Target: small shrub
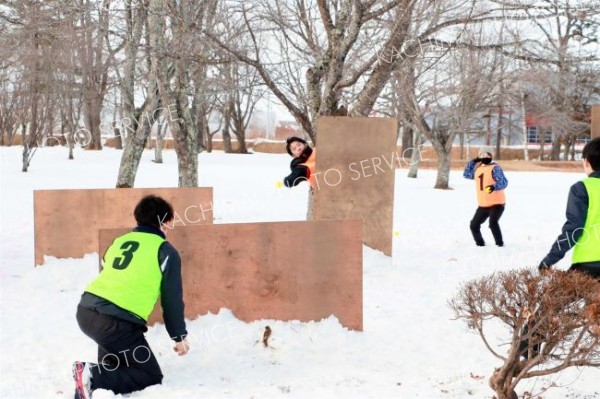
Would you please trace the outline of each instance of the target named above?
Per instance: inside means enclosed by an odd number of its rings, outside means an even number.
[[[477,331],[489,351],[503,363],[494,370],[489,382],[499,399],[517,399],[516,386],[523,379],[552,374],[573,366],[585,366],[600,367],[600,282],[582,273],[553,271],[543,276],[530,269],[497,273],[463,284],[458,293],[449,303],[457,318],[465,321],[470,329]],[[508,349],[506,353],[500,353],[496,345],[491,344],[484,328],[492,321],[498,321],[505,327]]]

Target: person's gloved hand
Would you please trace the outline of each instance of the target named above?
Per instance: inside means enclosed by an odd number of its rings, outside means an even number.
[[[493,185],[490,185],[486,187],[485,190],[487,193],[491,193],[496,190],[494,189]]]
[[[550,266],[546,265],[546,264],[543,260],[538,266],[538,270],[540,273],[549,271],[550,270]]]
[[[190,348],[190,346],[186,338],[185,338],[181,341],[176,343],[173,349],[179,356],[183,356],[187,354]]]
[[[477,163],[481,161],[482,160],[478,157],[477,157],[473,159],[472,158],[472,162]]]

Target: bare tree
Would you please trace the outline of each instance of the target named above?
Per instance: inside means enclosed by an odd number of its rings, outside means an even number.
[[[17,121],[16,116],[16,108],[19,107],[17,92],[12,86],[8,78],[0,80],[0,145],[12,145],[12,141],[14,136]]]
[[[560,0],[547,0],[544,7],[538,10],[544,16],[531,19],[541,37],[529,40],[528,44],[521,47],[524,53],[545,61],[529,64],[524,77],[529,84],[528,101],[530,110],[534,110],[540,119],[547,119],[552,129],[552,148],[549,159],[558,160],[562,143],[566,145],[566,154],[579,135],[586,132],[588,124],[584,115],[589,112],[589,100],[594,97],[589,94],[600,91],[599,70],[597,64],[600,59],[598,52],[600,48],[598,36],[600,25],[600,4],[596,1],[585,1],[571,2]],[[594,70],[589,78],[584,70]]]
[[[59,1],[50,1],[44,2],[33,0],[28,0],[17,2],[7,2],[0,18],[9,25],[4,31],[6,33],[5,42],[8,46],[9,52],[6,56],[12,68],[8,73],[14,76],[15,82],[10,84],[19,90],[12,93],[20,98],[18,102],[21,106],[13,111],[19,120],[23,137],[22,171],[27,172],[33,156],[39,145],[43,145],[45,135],[52,134],[54,126],[54,111],[57,98],[54,94],[56,78],[56,66],[51,61],[60,47],[62,37],[60,33],[61,22],[59,12],[61,5]]]
[[[232,64],[231,74],[235,89],[232,93],[230,101],[232,130],[235,135],[238,142],[238,153],[247,153],[246,142],[246,130],[253,114],[254,109],[259,100],[263,97],[265,91],[262,85],[259,77],[255,70],[247,65],[238,63]]]
[[[452,44],[459,36],[451,28],[501,17],[492,7],[475,11],[473,1],[447,2],[436,2],[408,0],[376,1],[343,0],[333,1],[277,0],[243,4],[231,11],[229,17],[245,28],[252,44],[251,50],[236,48],[235,43],[227,40],[227,32],[203,32],[216,44],[240,60],[256,68],[265,83],[315,142],[316,136],[313,123],[317,116],[338,114],[345,91],[355,91],[348,115],[365,116],[369,114],[391,75],[410,57],[420,57],[422,44],[436,40],[434,35],[443,33],[453,39],[445,42]],[[305,76],[281,76],[282,64],[287,71],[293,71],[299,65],[306,70]],[[278,44],[276,55],[267,54],[264,50],[267,41]],[[411,34],[410,24],[416,20],[420,29]]]
[[[570,367],[600,367],[600,282],[580,272],[554,272],[547,277],[529,270],[498,273],[465,283],[449,304],[458,319],[464,320],[469,328],[477,332],[490,352],[503,364],[492,373],[489,383],[500,399],[517,399],[516,387],[524,379],[553,374]],[[494,341],[497,331],[491,334],[486,328],[499,322],[504,327],[505,335],[499,343]],[[499,352],[498,347],[509,343],[505,353]]]
[[[123,64],[122,85],[122,92],[121,90],[123,122],[122,133],[126,136],[116,186],[118,188],[132,188],[134,184],[142,153],[151,133],[152,127],[162,114],[163,109],[158,90],[156,64],[152,61],[152,57],[149,51],[144,54],[147,66],[146,70],[139,65],[140,49],[145,32],[145,40],[147,47],[150,48],[149,37],[149,22],[148,18],[149,6],[149,1],[144,0],[138,2],[126,1],[124,10],[125,16],[125,60]],[[145,88],[146,95],[143,104],[136,109],[135,102],[136,72],[137,68],[145,72],[145,77],[140,85]]]
[[[238,143],[237,153],[247,153],[245,133],[257,103],[262,97],[265,91],[257,72],[251,67],[237,61],[223,63],[219,68],[222,80],[219,87],[223,90],[219,100],[222,115],[223,115],[224,126],[222,131],[226,152],[232,152],[231,139],[229,135],[230,130],[235,136]]]
[[[165,138],[168,125],[166,120],[163,116],[162,122],[157,125],[157,130],[155,148],[155,156],[154,163],[163,163],[162,153],[164,146],[164,138]]]
[[[202,52],[205,48],[202,43],[197,37],[195,27],[202,29],[214,22],[215,0],[196,2],[189,0],[183,0],[178,2],[169,0],[150,0],[150,43],[153,49],[152,56],[152,62],[155,67],[155,76],[161,101],[169,107],[169,127],[174,140],[178,160],[179,180],[179,187],[195,187],[198,183],[198,151],[196,125],[191,111],[190,96],[194,91],[189,72],[190,62],[204,62],[205,58]]]
[[[402,89],[412,89],[408,92],[402,92],[402,97],[406,102],[405,106],[407,117],[405,121],[432,143],[438,159],[438,172],[434,188],[443,189],[449,188],[449,184],[451,153],[457,134],[471,130],[493,98],[493,94],[497,83],[496,71],[501,58],[495,52],[477,51],[462,48],[447,52],[443,59],[435,59],[429,63],[421,63],[422,70],[412,78],[416,83],[403,85]],[[407,76],[407,81],[412,79]]]
[[[231,118],[232,110],[230,106],[230,102],[229,98],[231,93],[228,93],[227,98],[225,103],[222,107],[223,127],[221,131],[222,138],[223,142],[224,150],[227,153],[233,153],[233,149],[231,139],[231,132],[230,134],[231,126]]]
[[[61,53],[61,57],[55,62],[59,65],[60,83],[56,88],[56,92],[60,97],[60,101],[61,137],[65,137],[65,140],[68,147],[68,159],[74,160],[74,149],[77,141],[83,146],[87,144],[91,141],[91,136],[83,135],[85,137],[80,137],[80,133],[87,130],[79,128],[83,104],[83,94],[80,83],[79,76],[79,72],[78,49],[71,47],[70,42],[66,41]],[[80,29],[78,25],[76,16],[77,12],[74,8],[69,7],[60,8],[62,24],[61,31],[65,36],[71,38],[75,37]]]
[[[108,20],[110,1],[104,1],[98,10],[94,9],[97,2],[86,0],[71,1],[67,0],[38,1],[6,1],[0,18],[13,27],[7,32],[9,47],[13,51],[11,76],[16,77],[12,87],[18,87],[24,108],[15,112],[20,118],[21,130],[27,133],[23,155],[23,170],[26,171],[36,148],[40,146],[67,142],[69,146],[69,156],[72,160],[74,142],[79,139],[91,148],[100,148],[100,116],[108,80],[108,68],[117,49],[112,50],[108,41]],[[79,119],[82,106],[85,130],[90,135],[80,134]],[[56,137],[55,132],[60,124],[61,137]]]
[[[113,49],[109,38],[109,26],[111,14],[110,6],[113,0],[103,0],[99,3],[95,1],[85,0],[79,0],[77,7],[79,14],[78,18],[79,34],[75,37],[78,48],[81,72],[81,86],[83,101],[83,121],[91,139],[87,149],[98,150],[102,148],[100,127],[102,110],[104,105],[104,100],[107,93],[109,76],[109,69],[114,63],[115,54],[123,47],[124,41]]]

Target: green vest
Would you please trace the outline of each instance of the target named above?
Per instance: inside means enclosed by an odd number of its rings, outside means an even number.
[[[86,291],[107,300],[147,321],[159,297],[162,278],[162,273],[158,260],[158,253],[160,246],[165,240],[157,234],[138,232],[131,232],[115,239],[104,255],[104,266],[98,277],[87,286]]]
[[[575,245],[572,258],[572,263],[596,262],[600,261],[600,178],[589,177],[583,180],[588,195],[589,201],[587,215],[582,235],[580,236]]]

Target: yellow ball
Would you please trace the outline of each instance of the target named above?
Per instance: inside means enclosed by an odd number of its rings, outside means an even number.
[[[280,181],[279,180],[276,184],[276,187],[279,188],[283,187],[283,183]]]

